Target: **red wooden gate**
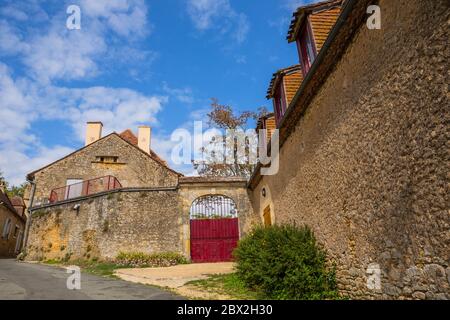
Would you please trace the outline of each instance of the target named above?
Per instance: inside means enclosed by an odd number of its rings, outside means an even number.
[[[191,246],[191,258],[193,262],[211,262],[232,261],[232,251],[237,245],[239,238],[238,218],[227,218],[223,219],[212,219],[190,220]]]

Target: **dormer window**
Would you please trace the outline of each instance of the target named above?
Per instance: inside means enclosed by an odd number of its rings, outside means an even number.
[[[285,112],[287,108],[286,104],[287,104],[285,92],[284,87],[284,82],[285,81],[281,80],[278,85],[275,92],[273,99],[274,103],[274,107],[277,125],[278,125],[283,117]]]
[[[309,19],[305,19],[305,22],[301,32],[299,34],[297,41],[297,46],[304,77],[308,73],[317,55],[317,52],[312,32],[310,21]]]
[[[278,126],[281,122],[281,120],[285,115],[289,107],[303,80],[301,66],[299,64],[281,69],[274,73],[268,89],[266,99],[273,99],[274,116],[271,121],[271,125]]]

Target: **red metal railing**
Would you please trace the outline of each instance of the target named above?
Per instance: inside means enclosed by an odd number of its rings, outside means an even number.
[[[106,191],[111,190],[122,188],[122,186],[118,180],[118,179],[113,176],[105,176],[97,178],[84,181],[79,183],[68,185],[64,187],[56,188],[52,190],[49,198],[49,202],[52,203],[78,197],[85,196]]]

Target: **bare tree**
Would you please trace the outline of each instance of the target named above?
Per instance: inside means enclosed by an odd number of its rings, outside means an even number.
[[[232,148],[226,149],[227,140],[226,136],[215,136],[200,150],[203,155],[203,161],[192,161],[194,167],[201,176],[234,176],[249,177],[254,169],[254,165],[249,161],[251,148],[256,146],[251,144],[247,136],[243,136],[244,132],[248,125],[249,120],[253,119],[256,120],[260,117],[268,113],[267,109],[263,107],[258,108],[258,111],[244,111],[239,113],[235,113],[230,105],[221,105],[217,99],[213,98],[211,105],[211,111],[207,114],[208,120],[208,125],[221,129],[225,131],[234,132],[232,143]],[[245,143],[245,153],[239,152],[239,148],[238,143],[241,138]]]

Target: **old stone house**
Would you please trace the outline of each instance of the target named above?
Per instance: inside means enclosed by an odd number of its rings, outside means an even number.
[[[355,298],[421,299],[450,298],[450,220],[448,204],[448,83],[446,79],[448,67],[448,17],[450,13],[448,1],[389,1],[348,0],[344,1],[328,1],[298,8],[294,14],[288,35],[288,42],[297,44],[303,78],[293,97],[288,98],[281,81],[272,81],[268,96],[273,99],[280,139],[280,171],[274,176],[262,176],[259,165],[249,182],[252,205],[261,222],[307,224],[314,230],[319,242],[324,245],[332,261],[336,262],[338,284],[341,292]],[[367,27],[367,8],[375,2],[381,9],[381,30]]]
[[[195,178],[185,177],[168,167],[166,162],[151,150],[151,129],[145,126],[139,127],[137,138],[131,130],[102,136],[102,124],[98,122],[89,122],[86,128],[86,142],[84,147],[28,175],[30,186],[26,196],[32,201],[26,243],[27,259],[34,260],[81,258],[93,258],[108,259],[113,258],[120,252],[142,252],[146,253],[177,252],[196,261],[218,261],[229,260],[239,238],[248,228],[252,212],[247,193],[246,180],[231,178]],[[209,207],[215,212],[210,212]]]
[[[29,174],[28,179],[37,183],[34,193],[34,205],[43,204],[50,200],[52,190],[59,200],[94,193],[95,190],[85,190],[96,186],[96,180],[89,184],[87,181],[112,175],[119,182],[122,187],[171,187],[176,186],[180,174],[169,168],[164,161],[157,156],[150,148],[151,131],[149,127],[139,127],[139,133],[137,138],[129,129],[120,134],[113,133],[101,138],[103,124],[99,122],[89,122],[86,128],[86,142],[84,147],[52,163]],[[75,185],[70,189],[65,186]]]
[[[10,199],[3,188],[0,188],[0,241],[0,257],[15,257],[21,250],[26,218],[24,214],[24,207],[23,200],[19,197],[14,197]]]

